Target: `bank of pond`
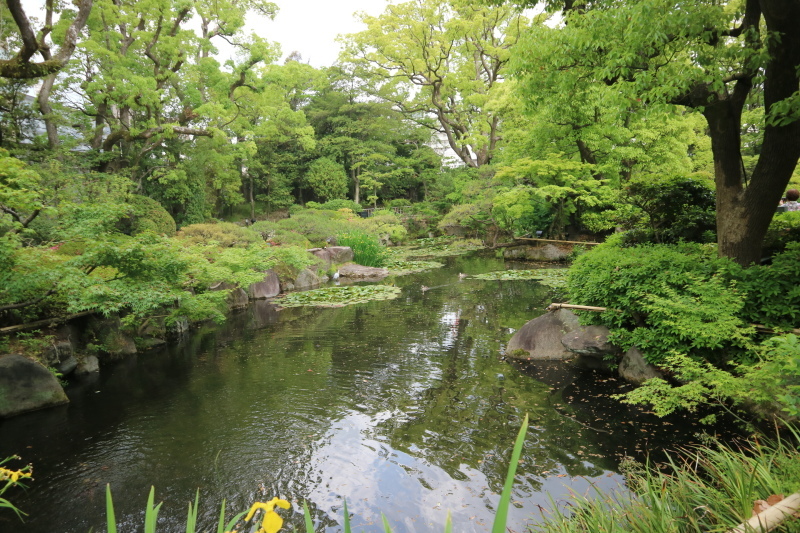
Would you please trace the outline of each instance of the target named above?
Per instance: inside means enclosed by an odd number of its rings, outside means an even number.
[[[52,516],[59,516],[60,531],[102,530],[106,523],[106,486],[113,492],[116,520],[122,530],[138,528],[145,519],[145,504],[152,486],[156,486],[159,530],[185,530],[185,507],[198,493],[197,523],[206,529],[219,521],[219,502],[226,499],[226,519],[274,497],[293,503],[291,510],[278,510],[288,526],[302,529],[308,517],[316,531],[340,531],[345,500],[355,530],[384,531],[383,514],[394,531],[442,530],[450,520],[459,531],[489,531],[503,505],[500,498],[517,432],[527,414],[530,423],[509,497],[508,528],[593,532],[603,520],[625,530],[648,531],[645,526],[627,523],[633,515],[670,521],[704,494],[725,509],[693,514],[678,531],[732,528],[749,517],[745,503],[795,493],[800,475],[791,467],[797,453],[790,444],[777,444],[780,455],[763,447],[740,455],[717,447],[709,439],[732,444],[745,436],[738,421],[697,404],[693,410],[655,413],[648,408],[621,402],[618,395],[636,392],[624,371],[629,351],[620,350],[597,325],[583,327],[569,310],[545,311],[549,304],[567,299],[563,264],[519,262],[511,258],[535,252],[480,250],[439,243],[434,249],[409,251],[381,270],[379,278],[351,277],[346,264],[334,263],[324,287],[285,292],[285,280],[277,279],[279,298],[246,298],[245,306],[232,306],[225,323],[203,322],[168,333],[165,324],[154,319],[138,327],[136,340],[102,340],[100,368],[73,372],[63,390],[70,403],[0,420],[0,457],[22,455],[6,464],[10,472],[33,463],[36,480],[19,479],[28,489],[6,486],[5,496],[24,512],[24,531],[52,531]],[[734,495],[727,476],[741,476],[738,470],[713,478],[699,468],[680,474],[691,462],[715,473],[720,461],[751,469],[757,455],[781,458],[758,468],[766,477]],[[66,342],[90,330],[96,340],[104,334],[125,335],[118,319],[86,317],[63,328]],[[674,494],[653,488],[682,479],[694,488],[701,477],[707,484],[684,501],[661,504],[652,498],[680,497],[692,492],[676,486]],[[18,517],[10,512],[0,515],[0,528],[17,526]],[[642,505],[666,510],[664,515],[629,509]],[[641,357],[643,373],[656,366]],[[75,354],[56,342],[55,353]],[[130,352],[108,350],[114,346],[131,346]]]

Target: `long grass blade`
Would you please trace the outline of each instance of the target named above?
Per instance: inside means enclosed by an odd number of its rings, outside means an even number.
[[[163,501],[157,505],[154,505],[154,493],[155,489],[151,485],[151,489],[148,498],[145,515],[144,533],[155,533],[157,521],[158,513],[163,503]]]
[[[304,520],[306,528],[306,533],[314,533],[314,527],[310,512],[306,501],[303,502],[304,516]]]
[[[346,499],[344,501],[344,533],[351,533],[351,528],[349,514],[347,506]]]
[[[225,533],[226,529],[225,528],[224,520],[225,514],[226,501],[224,498],[221,503],[220,512],[216,533]]]
[[[107,484],[106,491],[106,501],[107,523],[107,533],[117,533],[117,529],[114,509],[110,487],[110,484]]]
[[[528,414],[526,414],[516,439],[509,465],[506,479],[492,528],[492,533],[504,533],[505,531],[513,484],[517,466],[520,458],[528,426]]]
[[[193,507],[191,501],[189,504],[186,527],[186,533],[195,533],[196,529],[197,516],[199,501],[199,488],[196,493],[195,503]]]
[[[382,520],[384,528],[385,533],[392,533],[392,531],[387,518],[382,512]]]
[[[444,533],[452,533],[452,519],[450,511],[448,509],[448,512],[444,529]]]

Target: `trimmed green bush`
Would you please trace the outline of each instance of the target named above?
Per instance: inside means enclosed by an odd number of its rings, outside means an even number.
[[[260,234],[250,228],[241,226],[231,223],[224,222],[213,224],[195,224],[183,227],[177,234],[177,238],[189,244],[215,244],[223,248],[232,247],[246,247],[254,243],[262,242],[263,239]]]
[[[175,235],[176,229],[176,224],[173,218],[160,203],[153,199],[142,195],[131,195],[128,201],[131,206],[130,216],[120,222],[124,233],[134,235],[148,231],[169,236]]]

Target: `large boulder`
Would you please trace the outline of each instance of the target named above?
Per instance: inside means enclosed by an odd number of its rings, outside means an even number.
[[[533,246],[525,245],[506,248],[503,253],[505,259],[519,259],[531,261],[565,261],[569,255],[569,251],[564,250],[551,244],[546,244],[542,246]]]
[[[352,263],[341,266],[339,270],[340,277],[345,278],[376,281],[384,278],[388,276],[389,272],[387,268],[369,267]]]
[[[82,361],[78,364],[74,374],[81,376],[93,373],[99,372],[99,362],[98,358],[92,355],[84,357]]]
[[[638,385],[642,384],[647,380],[656,377],[663,377],[663,374],[654,366],[646,361],[638,348],[632,346],[625,354],[620,361],[618,369],[620,377],[631,383]]]
[[[310,249],[307,251],[326,263],[329,266],[336,264],[345,263],[353,260],[354,254],[351,248],[346,246],[332,246],[324,248],[316,248]]]
[[[320,286],[322,282],[318,276],[309,269],[303,269],[298,275],[294,282],[294,289],[301,291],[315,288]]]
[[[280,282],[276,273],[272,269],[265,272],[265,278],[260,282],[250,285],[247,290],[248,297],[253,300],[270,298],[276,296],[280,293]]]
[[[607,327],[599,325],[592,325],[590,326],[582,326],[564,335],[561,341],[564,347],[568,350],[576,354],[587,357],[603,358],[608,355],[617,355],[622,350],[608,342],[608,335],[611,333]]]
[[[57,379],[49,370],[42,365],[18,354],[0,355],[0,419],[26,412],[68,403],[68,399]]]
[[[103,318],[95,316],[91,317],[87,323],[87,327],[84,333],[85,342],[97,345],[98,349],[104,353],[103,360],[117,359],[137,353],[137,349],[133,338],[129,335],[121,330],[121,323],[119,317],[113,315]]]
[[[209,287],[211,291],[229,291],[226,301],[229,309],[238,309],[247,307],[249,300],[248,294],[242,289],[231,283],[225,282],[218,282]]]
[[[574,358],[575,354],[565,348],[561,341],[564,335],[573,331],[580,327],[577,316],[569,310],[561,309],[552,312],[548,312],[528,322],[513,335],[506,348],[505,353],[507,357],[524,360],[564,360]]]

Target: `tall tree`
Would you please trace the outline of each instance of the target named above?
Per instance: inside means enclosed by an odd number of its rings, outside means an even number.
[[[531,57],[530,73],[554,78],[579,76],[614,88],[629,99],[640,99],[646,106],[679,105],[699,110],[706,120],[711,138],[717,196],[717,233],[720,254],[745,265],[760,260],[762,242],[778,202],[800,157],[800,36],[800,3],[793,0],[747,0],[742,2],[641,0],[629,1],[605,0],[588,3],[567,2],[562,25],[554,29],[538,28],[528,34],[519,51],[522,63],[535,47],[548,64],[536,74],[532,69],[542,65]],[[763,100],[765,118],[761,123],[748,125],[764,132],[755,166],[749,176],[742,161],[742,117],[747,105]]]
[[[17,29],[20,38],[18,50],[10,59],[0,59],[0,77],[20,79],[42,78],[58,72],[66,65],[75,50],[82,31],[92,10],[93,0],[78,0],[74,1],[77,11],[67,9],[58,14],[56,10],[60,4],[51,0],[46,1],[44,22],[37,35],[30,20],[23,8],[21,0],[6,0],[6,5]],[[58,50],[53,54],[52,32],[57,23],[69,22],[70,17],[72,20],[60,36]],[[32,60],[39,53],[42,61],[36,62]],[[60,17],[54,24],[54,18],[56,14],[68,16]],[[7,18],[3,13],[2,18]]]
[[[375,80],[375,94],[392,103],[407,116],[429,126],[446,139],[449,146],[467,166],[476,167],[489,163],[501,138],[501,116],[493,106],[503,81],[504,69],[510,56],[509,49],[517,40],[521,27],[527,23],[517,10],[505,6],[495,7],[480,6],[466,0],[413,0],[407,2],[389,5],[382,15],[375,17],[362,14],[361,19],[368,29],[347,37],[344,59],[357,65]]]

